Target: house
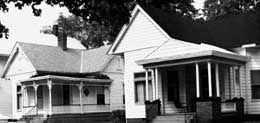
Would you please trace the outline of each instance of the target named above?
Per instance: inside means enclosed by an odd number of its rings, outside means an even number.
[[[75,49],[67,48],[66,35],[60,32],[59,28],[58,41],[58,47],[27,43],[17,42],[14,47],[1,75],[5,79],[11,80],[12,100],[12,116],[17,119],[28,116],[49,116],[66,114],[65,118],[69,114],[82,114],[102,112],[109,112],[116,110],[124,109],[123,98],[123,66],[121,57],[108,55],[106,53],[110,46],[104,46],[99,48],[87,50]]]
[[[259,41],[244,41],[232,42],[218,41],[220,42],[208,41],[203,42],[195,41],[184,41],[174,38],[176,33],[173,29],[181,27],[182,22],[176,24],[172,13],[163,11],[155,8],[143,7],[137,5],[132,12],[130,23],[125,25],[120,32],[108,53],[116,55],[123,56],[124,60],[124,74],[125,92],[126,97],[125,102],[126,118],[128,123],[143,122],[151,116],[151,112],[149,112],[145,101],[150,101],[161,100],[160,112],[163,116],[155,116],[154,123],[159,122],[163,119],[170,119],[169,115],[174,118],[174,114],[181,112],[183,108],[187,111],[197,113],[199,121],[208,121],[214,119],[215,115],[233,112],[241,112],[247,114],[260,114],[259,89],[260,64],[259,60],[260,56],[260,50]],[[218,105],[216,111],[212,103],[203,103],[203,100],[215,100],[212,98],[217,98]],[[244,97],[244,106],[240,107],[238,103],[231,103],[231,100],[239,99],[243,102]],[[206,36],[211,32],[205,31]],[[163,117],[164,113],[168,115]],[[178,32],[180,35],[182,32]]]
[[[10,88],[11,90],[10,86],[11,88],[10,81],[8,80],[0,79],[0,93],[2,94],[1,97],[2,99],[6,99],[4,100],[2,100],[0,104],[0,119],[5,119],[10,117],[11,116],[10,113],[11,115],[11,110],[8,108],[6,108],[11,106],[11,99],[9,98],[11,95]],[[0,71],[2,71],[8,59],[8,57],[9,55],[7,51],[2,49],[0,54]]]

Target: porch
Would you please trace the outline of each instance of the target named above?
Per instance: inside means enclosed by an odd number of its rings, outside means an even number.
[[[99,79],[79,78],[59,76],[46,75],[48,76],[44,76],[36,77],[25,80],[21,82],[21,85],[17,86],[17,90],[21,92],[21,93],[17,95],[18,101],[17,105],[24,116],[37,115],[42,115],[67,114],[82,114],[87,113],[106,112],[110,112],[110,91],[109,87],[110,87],[111,80],[107,79]]]
[[[145,70],[146,75],[145,86],[145,100],[151,100],[149,101],[160,100],[161,104],[160,110],[162,115],[168,115],[182,113],[193,112],[197,114],[197,117],[204,118],[203,115],[210,119],[214,119],[215,116],[221,117],[221,114],[235,112],[241,111],[243,114],[243,110],[237,109],[239,103],[230,101],[234,98],[238,98],[242,97],[241,90],[240,78],[241,66],[243,66],[247,58],[243,57],[233,54],[232,55],[224,53],[215,54],[213,53],[207,54],[208,51],[205,51],[205,54],[201,53],[188,54],[187,56],[184,55],[141,60],[136,62],[143,66]],[[217,97],[217,106],[214,102]],[[197,103],[199,102],[207,102],[205,103]],[[209,112],[205,110],[210,110]]]

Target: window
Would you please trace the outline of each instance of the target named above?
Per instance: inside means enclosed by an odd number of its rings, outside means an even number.
[[[22,91],[21,86],[17,86],[17,110],[21,110],[22,106]]]
[[[146,88],[145,79],[145,72],[137,72],[139,73],[134,73],[134,83],[135,87],[134,85],[135,93],[135,102],[138,103],[143,104],[145,101],[146,97],[146,93],[145,88]],[[151,72],[149,72],[148,74],[149,84],[148,82],[149,90],[151,90]],[[152,97],[151,94],[152,93],[149,93],[149,97]]]
[[[97,104],[102,105],[106,104],[105,103],[105,96],[104,87],[97,87]]]
[[[252,95],[252,99],[260,99],[260,70],[251,70],[251,83]]]

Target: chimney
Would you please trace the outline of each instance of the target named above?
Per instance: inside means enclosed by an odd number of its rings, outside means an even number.
[[[53,33],[56,37],[57,36],[58,43],[58,47],[59,47],[63,50],[67,50],[67,35],[63,27],[59,24],[57,25],[53,25]]]

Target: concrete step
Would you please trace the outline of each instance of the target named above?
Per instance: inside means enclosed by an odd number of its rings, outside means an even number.
[[[186,123],[184,122],[188,120],[188,118],[191,118],[192,117],[193,119],[194,113],[186,113],[188,114],[180,113],[176,113],[174,114],[167,114],[159,116],[158,116],[151,122],[154,123]]]

